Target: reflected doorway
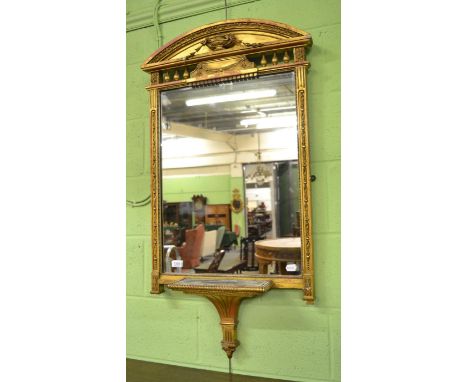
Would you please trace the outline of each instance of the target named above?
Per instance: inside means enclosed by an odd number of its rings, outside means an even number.
[[[248,164],[243,165],[246,206],[246,224],[248,237],[256,240],[269,239],[274,239],[282,237],[300,237],[299,212],[298,177],[298,161],[283,161],[279,162]]]

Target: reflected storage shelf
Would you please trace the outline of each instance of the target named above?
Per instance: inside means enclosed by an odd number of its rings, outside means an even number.
[[[271,212],[266,210],[262,208],[257,208],[248,212],[248,236],[258,238],[264,237],[267,232],[271,231],[272,227],[272,221]]]

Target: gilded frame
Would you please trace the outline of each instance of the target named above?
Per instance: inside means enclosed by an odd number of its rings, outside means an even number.
[[[197,86],[251,77],[255,77],[260,74],[294,71],[296,82],[296,98],[298,129],[298,158],[300,166],[299,176],[301,213],[302,269],[302,276],[276,276],[260,275],[252,276],[217,274],[201,274],[191,275],[192,278],[209,279],[218,279],[271,280],[273,288],[302,289],[306,303],[314,303],[314,262],[312,236],[312,212],[309,133],[308,125],[306,77],[309,63],[306,59],[306,48],[312,44],[311,36],[305,32],[285,24],[267,20],[247,19],[232,19],[203,26],[186,33],[169,42],[157,50],[142,64],[141,68],[152,76],[148,87],[150,102],[151,176],[152,244],[152,286],[151,293],[162,293],[165,285],[179,281],[187,276],[182,274],[168,274],[162,272],[161,213],[161,176],[159,122],[160,108],[158,102],[161,91],[190,85]]]

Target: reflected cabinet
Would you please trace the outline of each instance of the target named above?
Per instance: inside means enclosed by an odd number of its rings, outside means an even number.
[[[305,301],[314,303],[314,287],[310,155],[306,78],[309,63],[306,58],[306,51],[312,43],[310,35],[291,26],[267,20],[237,19],[206,25],[181,35],[154,52],[141,67],[150,75],[149,94],[151,142],[152,258],[152,293],[161,293],[165,287],[196,289],[212,297],[224,288],[227,294],[236,294],[236,284],[242,299],[272,288],[302,289]],[[226,335],[223,347],[229,355],[237,340]]]

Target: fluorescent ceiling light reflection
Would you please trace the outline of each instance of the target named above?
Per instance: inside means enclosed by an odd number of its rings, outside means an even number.
[[[240,121],[241,125],[246,127],[252,125],[256,125],[257,128],[263,128],[284,127],[297,126],[297,117],[294,115],[290,115],[288,116],[279,116],[263,118],[259,118],[245,119]]]
[[[278,107],[266,108],[261,108],[260,111],[264,112],[269,111],[286,110],[295,109],[295,106],[286,106],[282,107]]]
[[[222,95],[211,96],[207,97],[199,98],[195,98],[186,100],[186,106],[194,106],[227,102],[245,100],[256,99],[260,98],[273,97],[277,93],[275,89],[264,89],[262,90],[255,90],[242,92],[230,93]]]

